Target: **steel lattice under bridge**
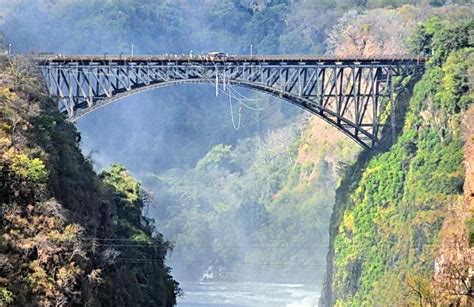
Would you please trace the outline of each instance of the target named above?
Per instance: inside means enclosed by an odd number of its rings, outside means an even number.
[[[73,121],[109,103],[136,93],[173,84],[205,82],[215,83],[216,87],[220,84],[233,84],[268,93],[290,102],[324,119],[364,147],[373,147],[379,142],[383,116],[394,107],[392,82],[394,77],[418,74],[422,71],[426,59],[421,57],[398,56],[372,57],[292,56],[288,55],[268,56],[219,56],[201,55],[179,56],[175,55],[163,56],[84,56],[45,55],[34,58],[44,77],[51,96],[57,98],[59,110]]]

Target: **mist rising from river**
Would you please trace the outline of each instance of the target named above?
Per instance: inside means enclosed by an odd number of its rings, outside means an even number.
[[[219,281],[221,288],[209,283],[205,291],[211,299],[219,291],[233,295],[229,300],[239,300],[239,293],[245,293],[258,300],[256,305],[263,306],[264,299],[288,305],[296,292],[305,294],[296,296],[296,300],[317,295],[316,286],[320,284],[327,247],[327,225],[332,204],[335,181],[332,177],[318,179],[309,190],[319,191],[305,201],[286,191],[289,195],[282,198],[279,189],[292,178],[286,178],[294,166],[294,148],[299,140],[305,118],[296,107],[275,98],[238,88],[238,93],[254,100],[244,101],[259,112],[247,109],[234,100],[234,113],[230,112],[228,96],[216,97],[211,84],[165,88],[129,97],[92,113],[76,124],[82,134],[82,150],[95,161],[97,172],[114,162],[123,163],[155,197],[146,209],[148,216],[156,220],[156,230],[175,243],[175,249],[168,259],[178,280],[195,281],[182,286],[187,293],[181,304],[197,299],[201,279],[210,282]],[[141,16],[126,6],[128,1],[100,1],[0,0],[0,7],[6,16],[3,25],[14,52],[40,52],[87,54],[131,54],[132,44],[135,54],[198,53],[220,50],[230,53],[273,53],[320,53],[324,51],[323,30],[326,24],[334,24],[333,11],[322,15],[314,1],[223,1],[219,0],[159,1],[142,1],[146,9]],[[218,144],[232,147],[232,163],[212,169],[199,170],[196,164]],[[297,287],[268,284],[248,284],[250,280],[286,282],[303,282],[314,285]],[[305,171],[328,173],[332,166],[322,163],[306,164]],[[305,232],[301,225],[320,225],[320,229]],[[231,116],[242,116],[241,126],[237,130]],[[285,236],[285,232],[304,234],[297,238]],[[310,210],[313,204],[318,204],[318,213]],[[213,182],[205,182],[204,177],[212,177]],[[214,217],[208,213],[213,209],[216,213]],[[279,177],[273,180],[264,181],[271,177]],[[270,292],[271,296],[258,296]],[[228,279],[237,283],[227,284]]]

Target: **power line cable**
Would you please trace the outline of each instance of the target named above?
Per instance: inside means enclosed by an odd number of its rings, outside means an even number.
[[[233,245],[231,246],[224,246],[225,248],[238,249],[304,249],[323,248],[327,248],[329,245],[314,245],[292,246],[245,246]],[[86,243],[82,246],[93,246],[100,247],[98,246],[107,247],[142,247],[155,248],[170,249],[171,247],[149,244],[112,244],[90,243]],[[193,246],[179,246],[178,248],[184,248],[188,249],[197,248],[213,248],[216,246],[208,245],[195,245]],[[175,249],[178,247],[174,247]]]
[[[125,238],[101,238],[89,237],[81,238],[81,240],[85,241],[89,241],[93,240],[98,241],[122,241],[141,242],[147,242],[145,241],[140,241],[135,239]],[[243,241],[231,240],[232,242],[237,243],[247,243],[260,245],[261,241]],[[284,240],[267,240],[263,243],[287,243],[292,241]],[[325,243],[329,244],[329,242],[322,242],[320,243]],[[150,244],[154,243],[155,242],[150,242]]]
[[[295,263],[276,263],[254,262],[231,262],[230,265],[253,266],[263,266],[286,267],[298,267],[315,268],[313,269],[320,268],[325,268],[325,265],[318,265]],[[161,264],[166,263],[169,265],[168,261],[164,260],[156,259],[134,258],[122,258],[119,256],[112,260],[116,263],[118,262],[129,263],[156,263]],[[187,264],[201,264],[209,266],[216,265],[220,265],[217,263],[207,262],[203,261],[183,260],[173,260],[169,262],[176,264],[178,263]],[[91,259],[100,260],[107,260],[100,257],[91,257]]]

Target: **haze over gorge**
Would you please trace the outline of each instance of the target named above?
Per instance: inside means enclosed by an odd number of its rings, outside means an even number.
[[[474,90],[474,5],[468,0],[127,0],[0,0],[0,306],[470,306],[474,305]]]

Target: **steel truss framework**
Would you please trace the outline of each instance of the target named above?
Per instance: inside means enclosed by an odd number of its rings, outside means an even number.
[[[167,60],[150,58],[142,59],[104,59],[89,57],[72,57],[67,59],[59,58],[37,61],[45,79],[51,96],[58,99],[58,108],[73,121],[109,103],[136,93],[164,86],[183,83],[210,82],[217,84],[234,84],[264,92],[288,101],[322,118],[339,129],[362,146],[367,148],[375,146],[380,139],[380,133],[383,122],[382,117],[387,115],[387,108],[392,100],[392,79],[396,76],[418,73],[423,66],[419,59],[366,60],[346,59],[311,59],[287,60],[283,57],[277,60],[252,58],[241,60],[220,59],[216,60],[190,58],[177,60]]]

